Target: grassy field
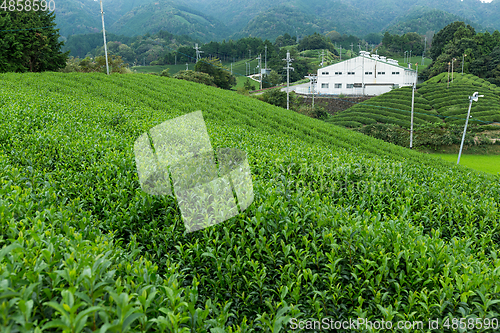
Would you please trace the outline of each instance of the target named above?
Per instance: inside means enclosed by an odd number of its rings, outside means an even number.
[[[170,69],[170,75],[173,75],[182,70],[186,70],[186,64],[181,64],[183,65],[167,65],[145,66],[137,66],[131,67],[131,70],[138,73],[160,73],[167,68]],[[191,70],[193,70],[195,65],[194,63],[189,63],[187,67]]]
[[[419,72],[424,69],[432,63],[432,60],[428,58],[424,58],[424,64],[422,67],[422,60],[421,56],[418,57],[412,56],[411,60],[412,68],[416,70],[416,68],[415,64],[418,63],[418,68]],[[393,59],[398,61],[400,66],[407,67],[407,64],[405,64],[405,58],[403,57],[395,57]]]
[[[0,332],[68,332],[291,332],[293,320],[368,319],[375,321],[423,321],[448,318],[500,318],[500,185],[497,177],[451,164],[437,157],[385,143],[359,133],[228,91],[175,79],[144,74],[50,73],[0,74],[0,277]],[[224,222],[193,233],[186,233],[178,199],[172,196],[154,196],[141,191],[134,152],[136,138],[159,124],[201,109],[213,148],[238,148],[246,152],[252,176],[254,200],[246,210]]]
[[[131,70],[140,73],[159,73],[163,70],[169,68],[170,70],[170,74],[172,75],[182,70],[186,70],[186,64],[180,64],[176,65],[167,65],[145,66],[135,66],[131,67]],[[245,68],[245,63],[249,60],[244,60],[233,63],[233,72],[236,77],[245,76],[246,73]],[[253,59],[250,63],[250,67],[252,72],[253,73],[257,64],[257,60]],[[223,65],[230,69],[231,62],[223,62]],[[188,66],[190,70],[193,70],[195,65],[194,63],[189,63]]]
[[[500,173],[500,155],[463,155],[462,153],[460,164],[476,170],[487,172],[495,175]],[[436,156],[448,161],[456,163],[458,158],[458,154],[433,154]]]

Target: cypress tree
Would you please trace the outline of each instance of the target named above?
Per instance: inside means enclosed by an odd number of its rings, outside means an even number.
[[[37,10],[36,12],[32,7],[30,11],[8,11],[0,10],[0,72],[30,72],[53,71],[65,67],[69,52],[63,53],[61,49],[63,42],[59,41],[59,29],[55,28],[55,12]]]

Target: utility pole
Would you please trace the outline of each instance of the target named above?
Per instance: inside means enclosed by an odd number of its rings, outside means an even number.
[[[353,50],[353,43],[351,43],[351,56],[352,58]]]
[[[322,55],[321,53],[322,58],[321,67],[323,67],[324,61],[324,50],[322,50]]]
[[[470,102],[468,111],[465,125],[462,139],[458,157],[457,164],[458,165],[460,161],[462,151],[468,123],[469,117],[470,119],[470,113],[473,100],[477,102],[479,97],[484,97],[484,95],[478,95],[478,92],[476,92],[472,95],[474,96],[469,96],[469,100]]]
[[[463,54],[462,67],[462,76],[464,73],[464,62],[465,56],[468,56],[465,54]]]
[[[314,98],[315,92],[314,85],[316,84],[317,80],[317,75],[312,74],[305,77],[308,78],[309,78],[312,86],[312,107],[314,110]]]
[[[448,84],[447,88],[451,87],[450,86],[450,64],[448,61]]]
[[[294,70],[294,68],[289,66],[294,59],[290,58],[290,53],[291,52],[287,51],[287,55],[286,59],[282,59],[287,62],[287,66],[283,68],[287,70],[287,110],[289,110],[289,74],[290,70]]]
[[[412,50],[410,50],[410,56],[409,61],[410,65],[412,61],[411,59],[411,56]]]
[[[103,32],[104,46],[105,53],[106,67],[107,75],[109,75],[108,55],[107,52],[107,45],[105,32],[104,15],[102,0],[100,0],[101,13],[102,19]]]
[[[425,37],[424,48],[424,50],[422,56],[422,62],[421,64],[423,67],[424,63],[425,55],[426,51],[427,41],[427,37]]]
[[[177,62],[177,53],[175,53],[175,66]]]
[[[342,59],[342,47],[340,44],[340,62]]]
[[[454,61],[457,59],[453,58],[452,61],[452,81],[451,81],[453,84],[454,74]]]
[[[411,120],[410,139],[410,149],[412,149],[413,143],[413,134],[414,114],[414,101],[416,88],[416,84],[418,79],[418,63],[416,63],[416,76],[414,84],[413,82],[412,96],[411,115]]]
[[[204,51],[201,51],[199,48],[197,43],[196,43],[194,48],[196,51],[196,62],[198,62],[201,58],[201,53],[204,53]]]
[[[261,91],[263,87],[262,80],[263,80],[262,69],[261,62],[262,64],[261,54],[260,54],[257,59],[259,61],[258,66],[260,73],[260,87]]]
[[[233,63],[231,63],[231,74],[233,74]]]
[[[266,76],[267,74],[267,45],[265,45],[265,64]]]
[[[363,55],[362,60],[363,58],[362,67],[362,82],[363,96],[365,96],[365,87],[364,78],[365,74],[364,67],[364,61],[365,57]]]
[[[186,63],[186,70],[189,70],[188,65],[188,63]]]

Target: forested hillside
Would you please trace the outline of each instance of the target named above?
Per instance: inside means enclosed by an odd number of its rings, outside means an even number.
[[[181,4],[177,1],[167,0],[159,0],[133,9],[119,19],[110,26],[110,30],[120,34],[129,35],[133,36],[148,33],[156,33],[161,30],[165,30],[173,34],[182,35],[186,34],[193,38],[206,41],[219,39],[220,37],[228,34],[226,25],[217,19],[190,6]]]
[[[149,0],[125,1],[110,0],[104,2],[107,24],[110,32],[129,36],[166,30],[175,34],[188,34],[205,42],[233,37],[252,36],[273,39],[285,33],[302,36],[315,32],[324,33],[334,30],[342,34],[353,34],[361,37],[370,33],[382,32],[388,29],[393,32],[414,32],[425,33],[430,30],[435,32],[453,20],[461,20],[486,29],[500,29],[500,23],[497,19],[500,15],[499,0],[484,4],[477,0],[464,1],[456,0],[433,1],[429,0],[410,0],[406,1],[386,0],[375,1],[363,0],[319,0],[314,2],[303,0],[284,0],[274,1],[258,0],[252,1],[236,0],[232,1],[220,0],[177,1],[163,0],[153,1]],[[81,33],[97,32],[101,30],[99,2],[82,2],[78,0],[68,0],[56,7],[57,21],[63,36]]]

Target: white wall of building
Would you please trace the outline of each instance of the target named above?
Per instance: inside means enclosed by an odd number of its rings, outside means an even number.
[[[390,91],[392,87],[396,87],[411,86],[416,80],[417,74],[415,70],[399,66],[396,61],[375,55],[370,56],[368,52],[363,52],[360,56],[319,69],[317,73],[317,83],[315,90],[318,94],[339,95],[378,95]]]

